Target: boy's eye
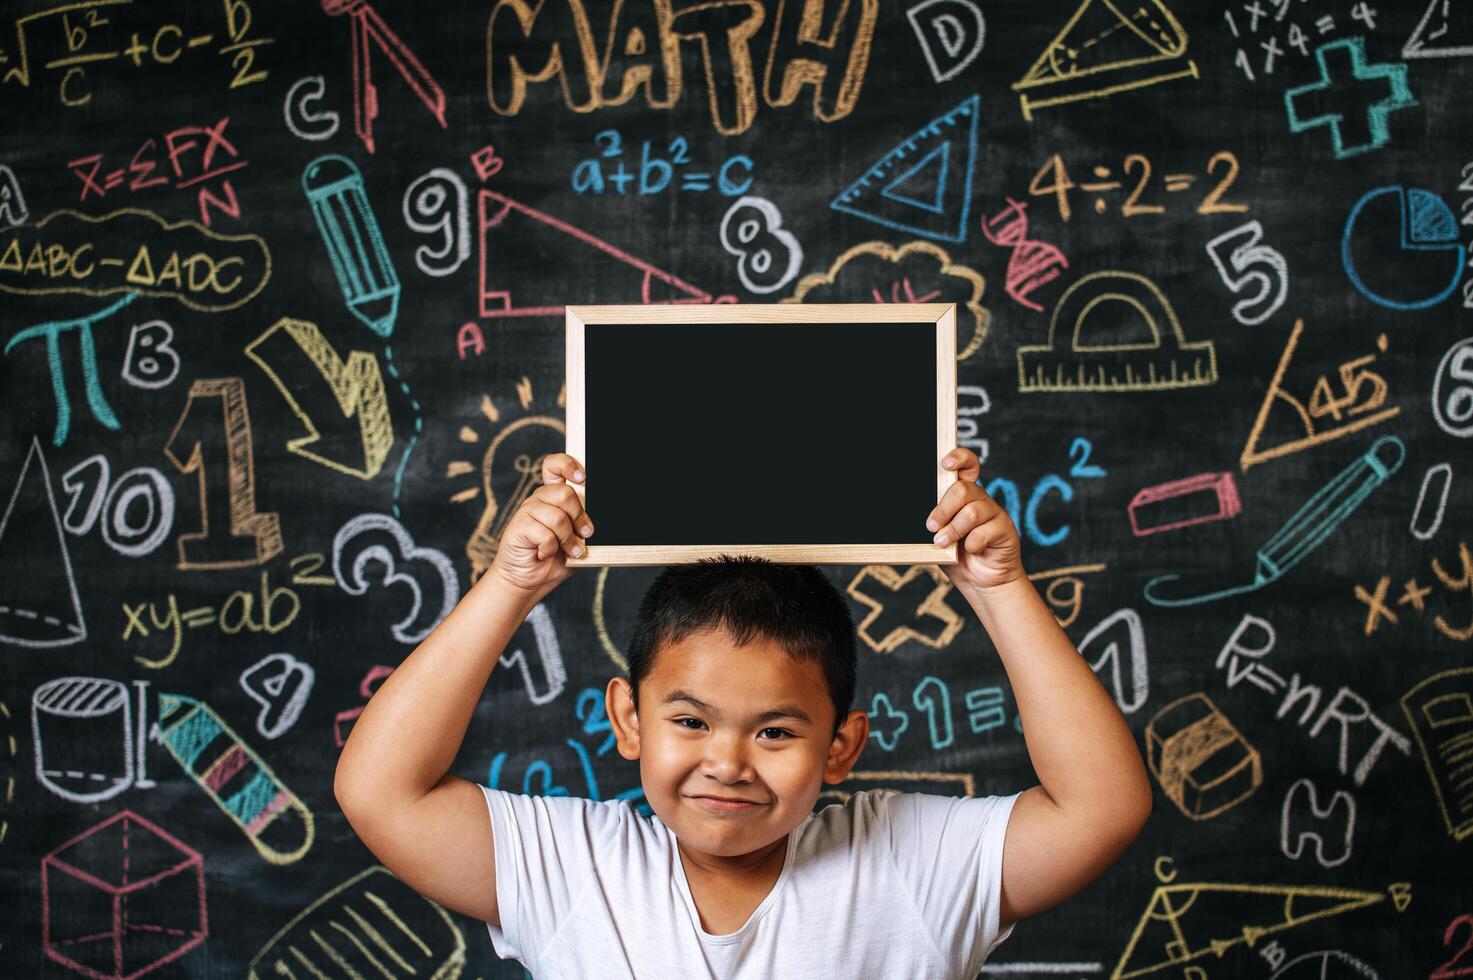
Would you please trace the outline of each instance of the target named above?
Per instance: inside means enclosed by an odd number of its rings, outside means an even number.
[[[694,731],[705,724],[702,720],[691,717],[680,717],[673,720],[676,725],[690,731]],[[778,733],[767,740],[780,740],[791,737],[793,734],[784,729],[773,727],[761,729],[761,733]],[[685,722],[691,722],[694,726],[686,726]]]

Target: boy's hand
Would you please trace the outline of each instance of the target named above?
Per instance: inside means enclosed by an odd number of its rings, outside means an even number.
[[[960,480],[944,492],[927,519],[927,528],[938,533],[937,543],[944,546],[961,540],[958,562],[939,566],[959,589],[988,590],[1025,577],[1021,562],[1019,536],[1008,513],[977,484],[981,464],[972,451],[958,447],[942,457],[942,466],[957,472]]]
[[[594,532],[591,520],[583,508],[581,499],[567,481],[582,484],[586,477],[578,461],[566,453],[554,453],[544,457],[542,468],[543,484],[524,500],[504,529],[489,573],[539,601],[569,577],[573,570],[567,566],[566,554],[578,557],[586,552],[582,541]]]

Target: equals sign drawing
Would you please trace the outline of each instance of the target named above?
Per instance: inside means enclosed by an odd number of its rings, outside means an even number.
[[[181,621],[187,626],[194,628],[210,625],[214,618],[214,612],[213,607],[200,607],[188,610],[181,614]]]

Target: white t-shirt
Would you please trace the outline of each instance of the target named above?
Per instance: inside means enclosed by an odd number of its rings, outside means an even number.
[[[538,980],[606,978],[744,980],[881,977],[974,978],[992,950],[1012,931],[999,929],[1002,856],[1007,823],[1016,797],[963,798],[885,790],[863,791],[810,815],[789,834],[785,863],[774,887],[739,930],[715,936],[702,929],[672,831],[656,817],[643,818],[629,801],[596,801],[566,796],[530,796],[484,787],[493,830],[500,928],[487,923],[496,954],[522,962]]]

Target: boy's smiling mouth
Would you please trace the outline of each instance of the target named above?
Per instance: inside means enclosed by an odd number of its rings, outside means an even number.
[[[758,802],[750,800],[702,795],[693,795],[692,798],[713,809],[728,811],[739,811],[762,805]]]

